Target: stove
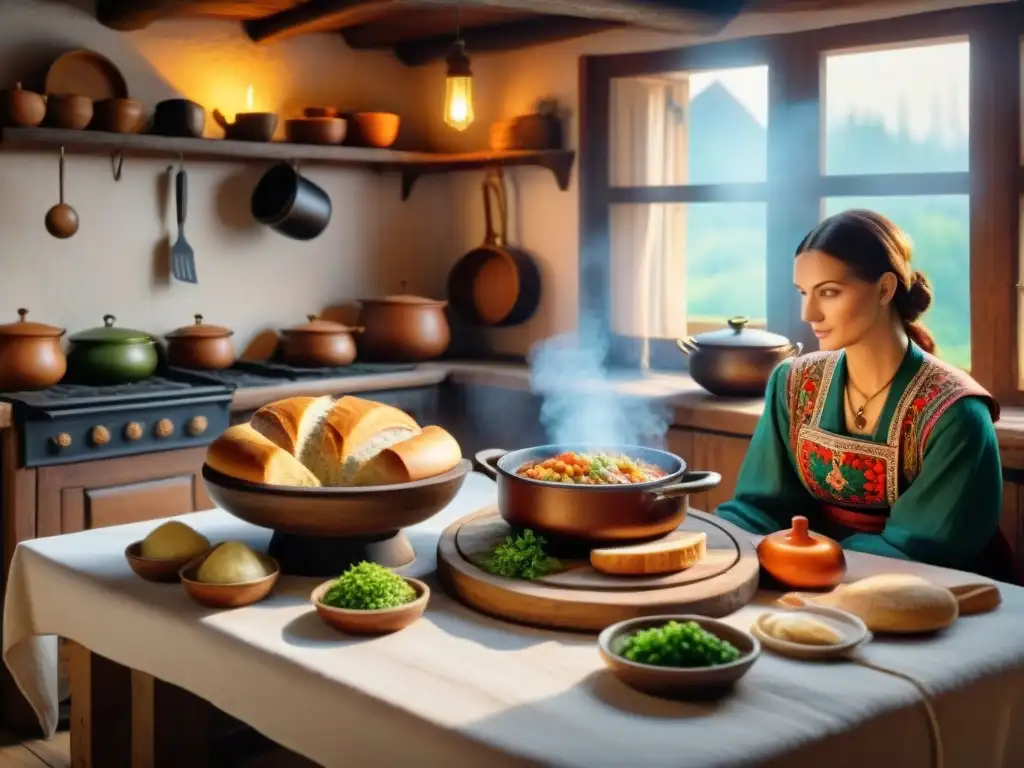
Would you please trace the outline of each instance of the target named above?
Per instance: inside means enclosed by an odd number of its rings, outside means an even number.
[[[19,431],[21,453],[20,464],[25,467],[40,467],[206,445],[230,425],[230,407],[234,387],[193,373],[168,369],[140,382],[116,385],[92,385],[64,382],[45,390],[0,393],[0,399],[11,402],[14,425]]]
[[[239,361],[230,368],[220,371],[204,371],[198,375],[225,385],[237,388],[274,386],[286,382],[309,381],[313,380],[409,371],[417,368],[416,364],[392,363],[365,363],[357,362],[346,366],[305,368],[274,361]]]

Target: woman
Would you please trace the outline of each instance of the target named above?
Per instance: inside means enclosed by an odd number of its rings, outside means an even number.
[[[785,362],[773,372],[766,391],[766,406],[741,469],[734,499],[718,508],[718,515],[758,535],[789,528],[793,515],[807,515],[812,528],[840,541],[845,549],[957,568],[1016,583],[1011,551],[999,531],[1003,483],[999,450],[993,423],[998,417],[998,403],[968,375],[934,357],[935,341],[918,319],[931,304],[932,294],[926,276],[911,269],[911,247],[905,234],[887,218],[867,210],[849,210],[825,220],[799,244],[793,274],[802,300],[802,316],[819,339],[821,351]]]

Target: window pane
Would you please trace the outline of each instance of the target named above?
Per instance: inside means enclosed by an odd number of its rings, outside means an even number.
[[[736,182],[760,182],[766,179],[768,76],[767,65],[690,73],[680,72],[612,80],[610,99],[610,182],[612,186],[671,186]]]
[[[965,41],[828,55],[825,62],[825,169],[828,174],[846,175],[863,174],[968,171],[969,99],[969,44]]]
[[[724,327],[728,317],[746,315],[753,326],[764,325],[766,314],[766,206],[762,203],[703,203],[695,204],[620,204],[612,206],[611,221],[612,262],[611,286],[612,328],[617,334],[643,338],[677,338],[712,328]]]
[[[865,198],[843,197],[826,199],[826,216],[851,208],[868,208],[886,216],[903,229],[912,241],[914,268],[924,273],[930,281],[934,293],[932,305],[922,318],[938,344],[938,355],[944,360],[965,369],[970,370],[970,251],[969,196],[955,196],[869,197]]]

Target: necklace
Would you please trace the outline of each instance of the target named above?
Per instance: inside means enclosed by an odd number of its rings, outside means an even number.
[[[847,401],[854,412],[854,424],[857,430],[862,431],[866,428],[867,422],[864,411],[870,402],[887,389],[895,378],[896,372],[882,387],[869,397],[865,397],[864,393],[859,390],[852,382],[847,374],[847,386],[845,392]],[[850,392],[851,387],[864,400],[859,408],[854,409]]]

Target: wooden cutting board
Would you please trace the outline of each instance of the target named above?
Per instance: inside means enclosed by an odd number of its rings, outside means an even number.
[[[501,578],[488,573],[481,564],[512,530],[493,506],[454,521],[443,533],[438,543],[437,562],[440,579],[447,592],[464,604],[483,613],[520,624],[566,630],[596,632],[613,623],[638,616],[668,613],[692,613],[716,618],[730,614],[750,601],[758,589],[759,565],[755,549],[748,541],[737,539],[710,516],[692,512],[677,531],[702,531],[708,535],[706,556],[691,568],[675,574],[631,577],[602,574],[591,567],[588,560],[562,560],[564,569],[534,581]]]

